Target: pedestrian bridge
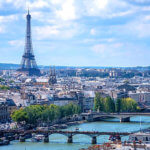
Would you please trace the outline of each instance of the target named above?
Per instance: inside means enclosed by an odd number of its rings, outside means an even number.
[[[113,135],[126,136],[133,133],[132,131],[132,133],[126,132],[107,132],[91,131],[67,131],[51,130],[0,130],[0,133],[2,137],[10,137],[10,135],[15,138],[18,137],[19,141],[21,142],[25,142],[26,138],[27,140],[27,135],[32,135],[30,136],[31,138],[33,133],[39,134],[43,134],[44,136],[43,142],[44,141],[46,143],[50,142],[49,141],[49,136],[53,134],[60,134],[64,135],[69,138],[68,139],[67,142],[69,143],[73,143],[73,136],[78,135],[86,135],[90,137],[91,137],[92,141],[91,143],[94,144],[98,143],[97,142],[97,137],[103,135]]]
[[[128,112],[126,113],[105,113],[97,112],[93,112],[91,113],[82,113],[81,115],[83,120],[92,121],[104,119],[109,118],[116,118],[120,119],[120,122],[130,122],[130,118],[134,116],[149,116],[150,118],[150,112],[148,113],[133,112],[129,113]]]

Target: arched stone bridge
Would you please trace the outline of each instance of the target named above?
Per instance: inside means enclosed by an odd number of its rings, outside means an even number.
[[[3,136],[7,137],[7,135],[14,135],[19,137],[20,142],[25,142],[26,136],[27,135],[34,133],[39,134],[43,134],[44,136],[44,142],[49,142],[49,136],[53,134],[61,134],[67,136],[68,138],[67,142],[70,143],[74,142],[73,141],[73,136],[76,135],[80,135],[78,134],[85,135],[86,135],[92,138],[92,144],[96,144],[97,142],[97,137],[101,135],[115,135],[126,136],[130,134],[131,134],[133,133],[123,132],[106,132],[90,131],[66,131],[50,130],[26,130],[28,131],[20,130],[0,130],[0,135]]]
[[[119,118],[120,120],[120,122],[130,122],[130,117],[137,116],[150,116],[150,112],[148,113],[133,112],[131,113],[103,113],[99,112],[101,113],[95,112],[91,112],[93,113],[82,113],[81,116],[83,120],[92,121],[103,119],[110,118]]]

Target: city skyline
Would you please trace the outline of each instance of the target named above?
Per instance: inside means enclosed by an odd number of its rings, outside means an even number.
[[[0,0],[0,40],[1,50],[0,63],[11,63],[18,64],[20,63],[20,59],[24,50],[25,20],[25,16],[27,12],[27,8],[29,5],[32,18],[32,27],[33,47],[37,62],[40,65],[72,66],[112,66],[116,67],[123,66],[150,66],[149,56],[150,58],[150,43],[149,45],[150,34],[149,30],[150,24],[150,2],[147,0],[113,0],[113,4],[111,0],[92,0],[94,1],[86,0],[84,2],[80,0],[77,1],[73,0],[50,0],[52,1],[45,0],[29,1],[19,0],[15,1],[11,0],[4,1]]]

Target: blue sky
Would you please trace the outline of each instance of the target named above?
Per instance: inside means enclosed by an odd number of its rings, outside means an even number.
[[[0,0],[0,63],[20,63],[22,55],[24,50],[25,32],[26,20],[25,16],[29,5],[30,8],[30,12],[32,16],[32,29],[33,49],[36,56],[36,60],[39,65],[84,66],[150,66],[150,0]]]

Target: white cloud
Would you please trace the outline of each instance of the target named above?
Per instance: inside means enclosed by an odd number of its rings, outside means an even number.
[[[63,20],[73,20],[77,18],[76,11],[76,7],[74,3],[74,0],[65,0],[67,1],[63,1],[65,2],[61,4],[61,8],[59,10],[55,10],[57,11],[55,12],[57,16],[61,18]]]
[[[96,33],[96,31],[93,27],[90,31],[91,36],[92,35],[95,35]]]
[[[25,10],[29,9],[28,8],[28,7],[32,9],[32,10],[36,9],[47,8],[45,7],[50,7],[50,3],[49,0],[6,0],[5,3],[8,4],[13,4],[11,5],[18,9],[23,8]]]
[[[10,40],[12,41],[8,41],[8,44],[12,46],[20,47],[24,46],[24,40]]]
[[[59,24],[60,22],[61,21],[57,20],[58,19],[54,17],[53,14],[52,14],[48,12],[36,11],[32,11],[31,13],[30,11],[33,20],[37,20],[38,21],[45,24],[45,25],[54,24]],[[24,13],[23,18],[25,18],[25,14]]]
[[[89,38],[85,39],[79,42],[83,43],[87,43],[85,44],[90,43],[90,44],[93,43],[110,43],[115,42],[116,39],[112,38],[99,38],[101,39],[97,38],[93,39],[95,38]]]
[[[87,13],[90,15],[97,15],[100,11],[104,11],[106,8],[108,4],[108,0],[103,0],[105,1],[99,0],[95,0],[89,1],[91,0],[85,0],[84,3],[84,4],[86,8]]]
[[[9,15],[7,16],[0,16],[0,33],[6,33],[7,30],[8,32],[9,25],[8,24],[13,22],[14,21],[18,19],[18,16],[16,15]]]
[[[36,35],[35,39],[36,37],[39,41],[41,39],[50,38],[56,36],[59,34],[59,31],[56,26],[44,26],[40,27],[41,26],[37,27],[34,27],[34,31]]]
[[[108,4],[108,0],[93,0],[94,5],[97,6],[98,9],[105,9]]]
[[[121,0],[92,0],[93,1],[89,0],[85,0],[84,2],[85,8],[86,10],[84,15],[94,16],[98,16],[104,18],[110,18],[124,16],[131,14],[135,11],[134,7],[125,1]]]
[[[78,27],[78,24],[70,22],[66,22],[68,23],[53,25],[41,26],[37,26],[33,28],[33,31],[35,35],[35,38],[39,40],[52,38],[54,39],[58,38],[56,39],[68,39],[73,37],[78,34],[82,33],[80,27],[79,25]]]
[[[92,52],[94,52],[95,60],[97,59],[97,63],[99,63],[104,65],[113,66],[111,65],[120,66],[132,66],[141,65],[145,65],[146,59],[148,60],[147,56],[149,56],[150,54],[150,50],[149,52],[148,48],[143,45],[137,44],[139,43],[134,44],[129,42],[120,43],[115,42],[117,43],[105,43],[93,45],[91,48]]]
[[[63,3],[65,1],[63,0],[51,0],[51,3],[57,5],[59,5]]]
[[[0,33],[4,33],[5,32],[5,28],[2,26],[0,26]]]
[[[27,2],[27,4],[26,5],[30,7],[28,8],[34,9],[41,8],[45,8],[50,6],[51,5],[47,2],[49,1],[37,0],[32,2]]]
[[[5,0],[6,3],[11,4],[15,7],[17,8],[21,8],[24,7],[22,8],[26,7],[26,1],[24,0]]]
[[[16,9],[22,8],[26,10],[27,10],[28,6],[32,11],[36,10],[40,10],[42,8],[48,8],[49,13],[52,14],[57,15],[53,17],[58,17],[59,19],[66,20],[74,20],[80,18],[84,16],[94,16],[105,17],[109,18],[121,16],[125,16],[133,13],[135,10],[134,11],[135,6],[129,4],[127,1],[123,0],[83,0],[85,1],[79,0],[50,0],[27,0],[29,1],[21,0],[6,0],[5,4],[6,3],[12,4]]]
[[[138,37],[142,37],[140,38],[144,37],[147,37],[148,36],[149,38],[150,34],[150,29],[149,31],[150,27],[150,23],[146,24],[145,23],[142,23],[138,24],[138,25],[133,27],[134,26],[132,26],[134,30],[135,32],[136,34],[137,32]],[[135,23],[135,25],[136,25],[136,24]],[[135,27],[135,28],[134,29],[134,27]]]
[[[0,16],[0,23],[8,22],[13,21],[18,19],[18,16],[16,15],[11,15],[7,16]]]
[[[144,16],[146,15],[142,16],[144,15],[140,16],[136,17],[137,18],[131,21],[126,23],[126,24],[115,26],[113,26],[110,28],[109,29],[110,32],[123,35],[131,35],[139,38],[148,37],[150,36],[150,16]]]
[[[112,55],[110,56],[114,56],[119,55],[122,49],[123,45],[122,43],[114,43],[108,44],[110,43],[102,44],[104,43],[101,44],[97,44],[92,47],[92,51],[93,51],[98,54],[99,54],[103,57],[106,57]]]

